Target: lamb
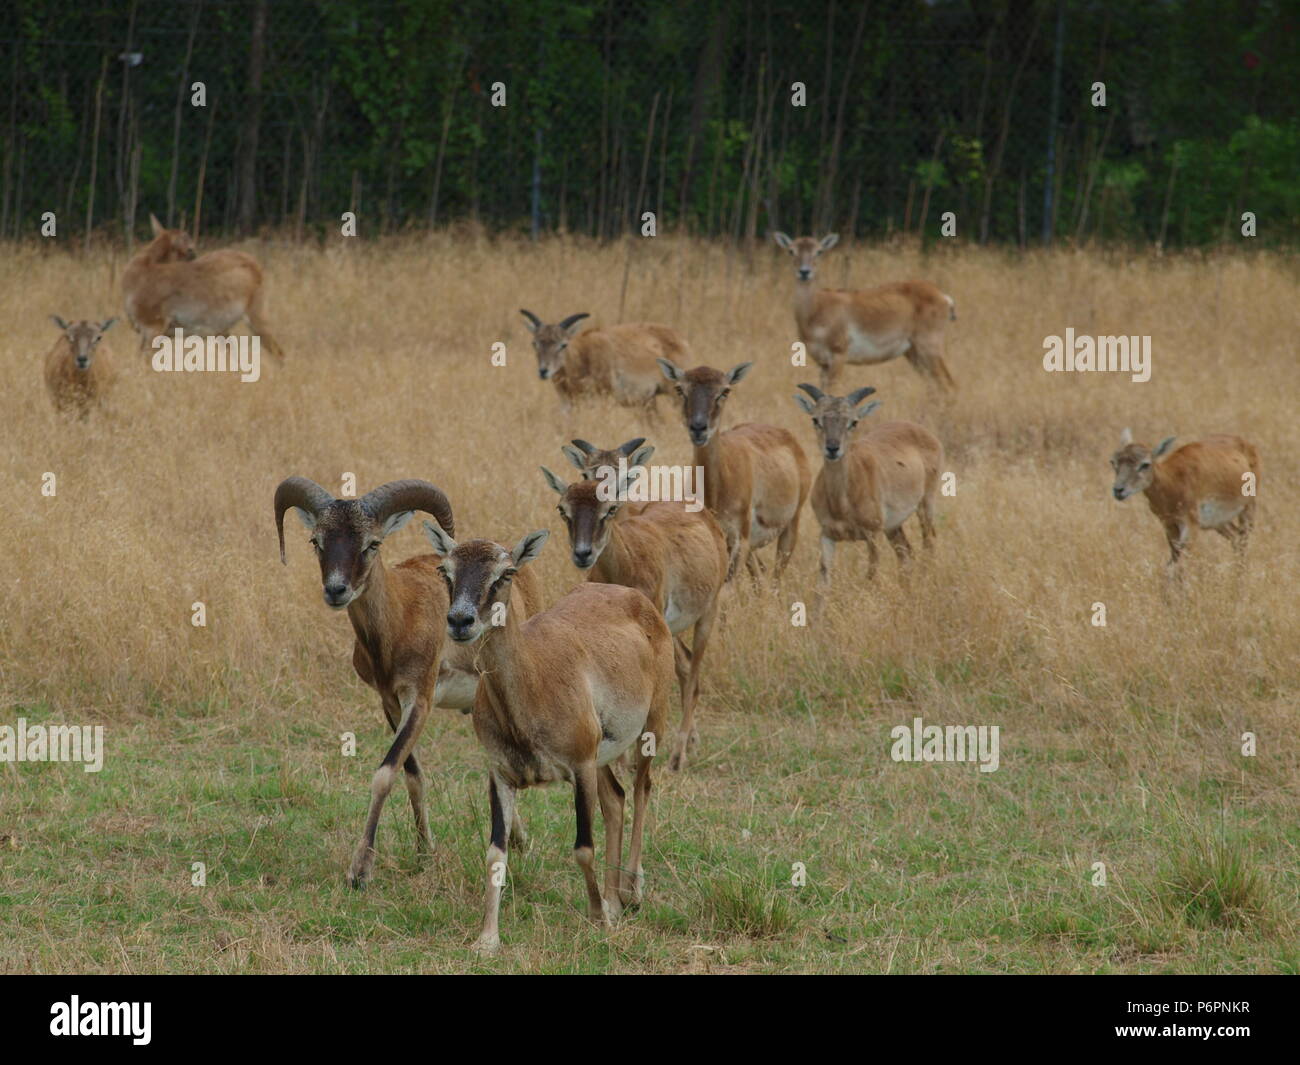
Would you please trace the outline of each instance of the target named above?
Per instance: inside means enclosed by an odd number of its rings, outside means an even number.
[[[101,323],[85,320],[68,323],[58,315],[50,318],[63,333],[45,358],[44,368],[45,383],[55,410],[60,413],[75,412],[84,420],[91,409],[101,404],[114,379],[113,365],[106,352],[98,350],[103,335],[118,319],[110,318]]]
[[[1179,561],[1192,544],[1197,529],[1210,529],[1227,538],[1242,562],[1254,521],[1260,469],[1258,450],[1241,436],[1215,433],[1171,451],[1176,436],[1165,438],[1155,449],[1133,441],[1131,429],[1125,428],[1111,462],[1116,477],[1112,490],[1115,500],[1124,501],[1139,492],[1145,493],[1149,507],[1163,525],[1171,556],[1168,563],[1170,575],[1180,575]]]

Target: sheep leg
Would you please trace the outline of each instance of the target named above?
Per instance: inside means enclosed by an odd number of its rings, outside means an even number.
[[[272,336],[268,328],[264,312],[263,295],[260,288],[253,296],[248,305],[246,313],[251,332],[264,342],[273,356],[283,363],[285,355],[283,350],[276,339]]]
[[[424,778],[416,755],[413,750],[403,763],[406,785],[411,804],[417,836],[417,855],[427,855],[433,851],[433,842],[429,826],[427,810],[424,801]],[[383,709],[391,731],[398,732],[400,716],[398,707],[384,700]]]
[[[819,616],[822,609],[831,584],[831,575],[836,547],[836,541],[823,533],[820,538],[820,555],[818,585],[814,602],[814,612]]]
[[[593,822],[599,787],[597,766],[593,760],[575,767],[574,787],[575,793],[576,833],[574,857],[583,875],[587,890],[589,906],[589,919],[609,929],[616,914],[612,912],[602,896],[596,874],[594,853]]]
[[[351,887],[363,888],[371,876],[375,855],[374,845],[379,817],[396,778],[397,766],[405,763],[410,756],[421,732],[428,712],[428,704],[409,693],[402,699],[403,715],[394,742],[372,778],[371,789],[371,801],[363,836],[357,847],[349,871],[348,880]],[[421,825],[422,818],[417,816],[417,826]],[[422,796],[422,782],[419,789]],[[427,825],[425,831],[427,843]]]
[[[698,743],[698,729],[695,723],[699,694],[699,681],[703,658],[708,645],[718,610],[717,596],[694,625],[690,658],[689,703],[683,702],[683,709],[681,761],[677,768],[684,764],[686,745]]]
[[[1181,568],[1179,564],[1183,556],[1190,547],[1192,532],[1190,523],[1179,520],[1167,523],[1165,530],[1170,553],[1170,558],[1168,564],[1169,571],[1176,575],[1181,575]]]
[[[910,364],[919,372],[944,391],[952,392],[957,388],[944,360],[942,339],[933,337],[915,337],[905,355]]]
[[[598,770],[598,798],[605,829],[605,874],[604,901],[610,913],[615,917],[623,910],[619,893],[625,808],[625,792],[607,764]]]
[[[878,547],[873,533],[868,533],[863,536],[868,552],[868,569],[867,580],[874,580],[878,568],[879,554]]]
[[[901,525],[893,529],[886,531],[886,538],[894,550],[901,566],[905,566],[910,561],[912,552],[910,544]]]
[[[507,827],[514,819],[516,791],[493,772],[489,781],[491,832],[486,858],[487,874],[484,920],[480,935],[472,947],[476,952],[488,954],[494,953],[500,948],[499,931],[499,906],[507,868]]]
[[[918,516],[921,527],[923,548],[928,551],[932,551],[934,547],[935,534],[934,511],[934,499],[937,476],[934,483],[929,484],[918,506]]]
[[[638,744],[637,749],[638,758],[634,787],[634,808],[630,847],[625,873],[622,878],[620,893],[624,906],[639,905],[643,899],[644,881],[644,872],[641,861],[645,817],[648,809],[651,786],[650,770],[654,755],[645,753],[646,748]],[[668,710],[667,706],[668,698],[666,689],[661,687],[654,693],[645,729],[653,735],[660,735],[665,726]]]

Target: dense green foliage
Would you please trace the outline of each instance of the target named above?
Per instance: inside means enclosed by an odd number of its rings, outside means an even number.
[[[34,235],[43,211],[57,211],[61,236],[77,236],[84,226],[138,224],[150,210],[193,221],[202,179],[202,221],[206,231],[257,226],[322,227],[355,209],[361,234],[472,218],[495,227],[528,226],[537,199],[537,225],[611,236],[633,226],[645,209],[657,212],[659,225],[750,238],[770,228],[937,233],[942,213],[954,211],[958,237],[1033,242],[1043,234],[1058,20],[1061,46],[1051,228],[1056,238],[1150,240],[1189,246],[1238,236],[1243,212],[1255,213],[1261,242],[1294,241],[1300,234],[1300,114],[1300,13],[1286,0],[872,0],[704,0],[691,4],[646,0],[281,0],[267,5],[260,92],[253,89],[257,0],[11,0],[0,13],[0,73],[10,98],[0,114],[0,236]],[[205,84],[206,107],[191,105],[191,85]],[[1105,83],[1106,106],[1093,105],[1094,82]],[[792,104],[796,81],[807,87],[805,107]],[[505,89],[505,106],[492,106],[497,84]]]

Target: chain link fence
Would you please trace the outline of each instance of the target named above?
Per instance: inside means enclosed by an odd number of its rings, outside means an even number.
[[[991,2],[712,0],[686,5],[653,0],[478,2],[371,0],[127,0],[108,6],[74,0],[13,0],[0,17],[0,73],[11,91],[0,118],[0,238],[33,237],[51,210],[65,239],[143,234],[148,214],[210,234],[270,230],[302,237],[338,227],[344,211],[355,212],[359,236],[470,222],[496,230],[576,232],[606,239],[641,227],[647,210],[657,224],[741,241],[773,229],[936,234],[947,211],[960,238],[1025,244],[1049,237],[1142,239],[1188,244],[1219,238],[1261,191],[1278,228],[1300,228],[1296,196],[1267,183],[1296,162],[1296,30],[1283,5],[1213,3]]]

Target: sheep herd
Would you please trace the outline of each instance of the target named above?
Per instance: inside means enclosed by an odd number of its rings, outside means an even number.
[[[907,281],[854,291],[818,288],[815,264],[838,237],[773,237],[795,259],[795,346],[821,369],[821,385],[801,382],[793,399],[809,418],[821,461],[816,472],[799,437],[782,427],[754,422],[723,428],[725,402],[754,366],[749,361],[724,370],[694,363],[687,341],[666,325],[641,323],[582,329],[583,313],[549,323],[525,309],[541,380],[554,384],[562,409],[613,401],[654,419],[660,394],[676,402],[702,478],[702,499],[648,497],[636,487],[656,477],[652,447],[641,437],[611,447],[576,439],[562,451],[579,472],[575,482],[541,469],[564,525],[570,559],[585,580],[548,606],[531,565],[548,541],[545,529],[502,540],[457,537],[452,501],[427,480],[394,480],[356,498],[340,499],[306,477],[289,476],[275,489],[274,513],[284,560],[284,518],[291,509],[309,531],[327,606],[347,612],[354,631],[353,667],[376,692],[395,739],[373,777],[368,816],[348,870],[349,883],[360,888],[372,878],[378,818],[400,773],[411,801],[419,850],[432,848],[416,744],[435,706],[469,713],[489,766],[490,834],[484,919],[476,950],[499,949],[498,913],[509,853],[525,837],[515,798],[521,788],[562,780],[575,788],[576,859],[586,884],[590,918],[608,927],[643,895],[642,855],[653,759],[663,750],[673,770],[683,770],[698,739],[696,717],[703,664],[728,581],[766,579],[757,551],[772,543],[778,579],[790,561],[809,499],[820,531],[819,606],[829,592],[836,545],[862,540],[874,576],[881,533],[903,564],[913,554],[904,526],[915,514],[925,549],[935,546],[945,447],[929,429],[907,420],[873,424],[874,387],[833,392],[847,367],[904,358],[945,394],[955,390],[943,344],[956,302],[929,282]],[[1143,493],[1166,534],[1174,576],[1198,529],[1227,537],[1242,559],[1254,520],[1260,465],[1257,450],[1240,436],[1218,434],[1182,446],[1137,444],[1126,428],[1111,460],[1117,501]],[[226,249],[197,256],[190,236],[151,220],[155,238],[130,261],[122,279],[126,315],[145,349],[173,328],[210,336],[243,322],[282,360],[265,316],[263,271],[251,255]],[[56,412],[89,418],[113,385],[113,366],[98,345],[115,320],[66,322],[54,317],[61,334],[44,362],[45,382]],[[388,568],[381,557],[381,543],[421,510],[432,551]],[[633,812],[629,852],[623,857],[625,791],[618,772],[631,773]],[[605,830],[603,883],[597,869],[593,825],[598,804]],[[669,736],[669,703],[674,681],[683,707],[680,727]]]

